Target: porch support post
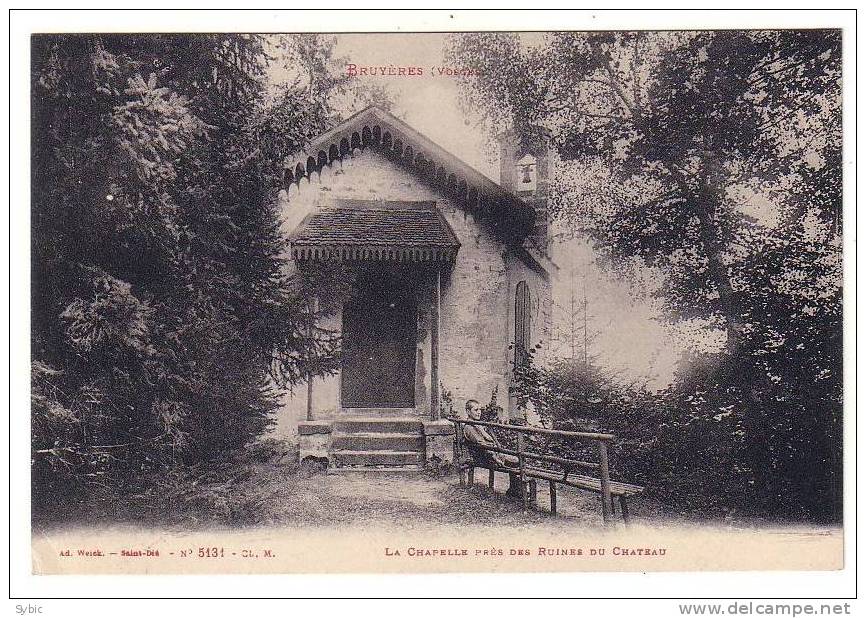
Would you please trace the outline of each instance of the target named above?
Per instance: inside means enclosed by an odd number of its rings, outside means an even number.
[[[308,361],[314,352],[312,340],[315,335],[315,316],[318,310],[318,298],[314,297],[308,304],[309,313],[308,320]],[[313,388],[313,384],[314,376],[308,371],[306,375],[307,385],[307,412],[306,410],[307,421],[314,421]]]
[[[431,420],[438,420],[440,417],[439,400],[440,396],[439,381],[439,340],[441,297],[441,272],[438,263],[435,268],[431,303],[431,323],[430,327],[431,337],[431,370],[430,374],[431,378],[430,398],[431,408]]]
[[[315,420],[313,410],[313,379],[312,375],[308,371],[307,376],[307,405],[306,420],[311,421]]]

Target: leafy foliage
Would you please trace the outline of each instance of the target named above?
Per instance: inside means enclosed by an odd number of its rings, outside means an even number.
[[[699,319],[709,339],[718,329],[726,333],[725,351],[684,359],[676,383],[638,411],[625,401],[608,408],[604,422],[632,440],[636,475],[669,490],[669,498],[696,506],[830,520],[841,517],[841,116],[840,112],[841,44],[839,31],[783,31],[640,33],[554,33],[530,42],[512,34],[457,35],[449,53],[463,64],[485,68],[465,90],[465,103],[480,109],[493,126],[512,125],[520,134],[531,135],[538,124],[548,130],[560,160],[550,211],[594,239],[614,268],[627,272],[636,264],[653,269],[664,281],[657,291],[672,321]],[[531,377],[532,387],[555,393],[547,406],[557,412],[586,377],[557,382],[557,370]]]

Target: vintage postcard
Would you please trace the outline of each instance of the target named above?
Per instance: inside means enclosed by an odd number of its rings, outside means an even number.
[[[356,33],[34,32],[30,38],[31,170],[31,421],[32,571],[36,574],[486,573],[580,571],[833,571],[843,566],[843,345],[842,93],[843,39],[841,28],[556,29],[545,31],[376,32]]]

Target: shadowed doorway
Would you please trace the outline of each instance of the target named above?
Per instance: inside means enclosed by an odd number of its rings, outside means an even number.
[[[343,408],[411,408],[415,406],[415,377],[417,322],[417,307],[412,279],[381,269],[375,269],[359,274],[356,294],[343,308],[343,330],[341,402]]]

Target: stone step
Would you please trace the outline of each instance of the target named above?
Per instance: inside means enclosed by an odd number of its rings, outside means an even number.
[[[377,467],[420,466],[422,462],[422,453],[414,451],[388,451],[382,450],[374,451],[339,450],[332,453],[334,466],[338,468],[345,467]]]
[[[424,437],[416,433],[407,434],[403,433],[369,432],[356,432],[354,433],[336,433],[332,435],[332,449],[337,450],[360,451],[422,451],[424,447]]]
[[[385,466],[368,467],[360,466],[329,467],[325,474],[332,475],[362,473],[366,474],[377,473],[395,474],[399,475],[412,474],[419,474],[425,469],[420,465],[406,465],[393,467]]]
[[[421,420],[408,418],[348,418],[336,420],[333,425],[333,429],[334,433],[346,434],[359,433],[394,433],[413,434],[422,435],[423,427]]]
[[[374,419],[392,419],[396,418],[419,419],[418,413],[415,408],[341,408],[340,415],[345,418]]]

